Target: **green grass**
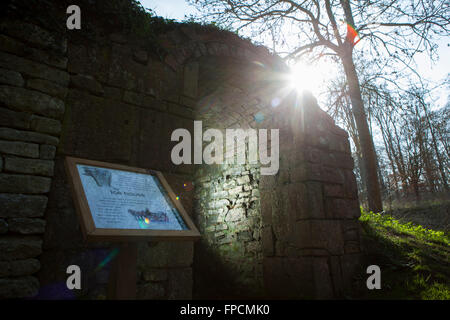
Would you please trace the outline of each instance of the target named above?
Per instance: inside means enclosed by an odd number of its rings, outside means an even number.
[[[403,223],[387,214],[378,214],[362,211],[360,219],[363,231],[363,241],[365,248],[365,261],[366,265],[375,264],[381,267],[381,290],[364,290],[363,297],[369,299],[419,299],[450,300],[450,240],[449,235],[441,231],[427,229],[422,226],[411,223]],[[366,279],[368,275],[363,275],[361,279]]]

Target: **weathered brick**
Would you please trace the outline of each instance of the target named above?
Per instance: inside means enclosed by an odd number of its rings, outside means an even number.
[[[360,210],[358,200],[353,199],[326,198],[326,206],[327,216],[333,217],[337,219],[352,219],[359,218],[360,214]]]
[[[33,116],[31,119],[31,123],[30,125],[31,129],[32,129],[38,132],[53,134],[55,135],[60,133],[61,131],[61,122],[58,120],[43,117],[37,116]]]
[[[47,203],[48,199],[46,196],[38,195],[24,195],[20,194],[0,193],[0,217],[12,218],[19,217],[42,217],[46,208]]]
[[[146,281],[153,281],[151,282],[159,281],[163,281],[167,280],[168,276],[168,274],[167,269],[147,269],[142,271],[142,279]]]
[[[32,258],[39,256],[42,252],[42,240],[35,236],[2,236],[0,239],[0,260],[4,261],[25,259]]]
[[[49,80],[57,83],[63,86],[67,86],[69,82],[69,74],[66,72],[46,65],[38,62],[36,62],[10,54],[4,52],[0,52],[0,66],[6,69],[13,70],[32,77]]]
[[[31,114],[23,112],[19,112],[0,107],[0,115],[1,113],[0,122],[0,126],[5,126],[22,129],[28,129],[31,121]]]
[[[324,193],[326,197],[345,197],[346,195],[343,185],[339,184],[324,184]]]
[[[0,298],[4,299],[5,298],[29,298],[34,296],[38,293],[39,287],[39,282],[36,277],[26,276],[28,277],[12,278],[8,278],[0,279]]]
[[[18,72],[1,68],[0,69],[0,84],[5,84],[9,85],[22,87],[24,85],[24,81],[22,75]]]
[[[193,259],[193,242],[159,242],[150,247],[147,243],[138,244],[138,268],[148,268],[179,267],[187,267],[192,265]]]
[[[1,34],[0,37],[0,46],[3,51],[17,55],[27,59],[39,62],[62,69],[65,69],[67,66],[68,58],[61,54],[55,54],[55,52],[47,50],[43,50],[31,47],[29,45],[5,35]]]
[[[104,94],[104,90],[101,84],[93,77],[89,75],[86,75],[79,74],[75,75],[71,75],[70,82],[73,87],[87,91],[97,95],[102,95]]]
[[[228,211],[228,212],[226,216],[225,221],[230,222],[238,221],[246,218],[246,212],[244,208],[242,207],[237,207]]]
[[[40,47],[56,51],[62,53],[66,52],[67,48],[67,41],[64,37],[57,33],[50,32],[34,24],[29,23],[22,21],[6,19],[0,24],[0,29],[5,33],[13,37],[19,38],[24,41]]]
[[[22,276],[31,275],[35,273],[40,270],[40,265],[39,260],[35,259],[24,259],[26,260],[6,261],[0,261],[0,277],[15,277]]]
[[[18,141],[32,142],[42,144],[47,144],[55,146],[59,144],[59,138],[46,134],[28,131],[25,131],[8,128],[0,128],[0,139]]]
[[[51,179],[46,177],[12,174],[0,173],[0,192],[23,193],[36,194],[45,193],[49,192],[51,184]]]
[[[27,80],[27,87],[36,90],[50,95],[51,96],[57,97],[63,100],[66,96],[68,91],[67,87],[63,86],[60,85],[50,81],[42,79],[41,79],[32,78]]]
[[[45,220],[37,218],[12,218],[8,219],[9,231],[11,232],[23,234],[40,234],[44,233],[46,224]]]
[[[294,228],[290,235],[290,240],[293,246],[297,248],[320,248],[328,250],[331,254],[338,255],[344,253],[344,241],[339,223],[333,220],[301,220],[296,223]]]
[[[17,87],[13,87],[4,85],[0,85],[0,102],[12,108],[22,111],[30,111],[45,116],[53,118],[60,118],[64,113],[65,108],[63,100],[32,90]]]
[[[33,158],[37,158],[39,155],[39,147],[37,144],[21,142],[13,141],[6,141],[0,140],[0,153],[2,153],[20,156],[28,157]]]
[[[55,157],[56,151],[56,147],[52,145],[47,145],[43,144],[45,145],[40,145],[40,152],[39,150],[40,158],[42,159],[53,160]]]
[[[54,170],[54,161],[50,160],[32,159],[28,159],[13,157],[5,157],[5,171],[17,173],[33,174],[40,175],[49,176],[53,176]]]

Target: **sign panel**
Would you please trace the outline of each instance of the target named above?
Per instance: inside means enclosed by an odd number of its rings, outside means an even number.
[[[84,232],[86,237],[92,239],[108,238],[112,240],[123,240],[138,239],[143,237],[153,239],[173,238],[178,239],[192,239],[200,236],[194,225],[161,173],[156,171],[113,164],[78,158],[66,157],[66,165],[71,181],[76,205],[81,217]]]

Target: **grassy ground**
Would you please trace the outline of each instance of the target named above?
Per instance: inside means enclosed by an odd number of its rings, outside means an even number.
[[[369,299],[417,299],[450,300],[450,235],[440,231],[426,229],[421,226],[410,223],[403,223],[386,214],[378,214],[362,212],[361,220],[363,232],[363,243],[365,247],[364,265],[377,264],[381,270],[381,290],[364,290],[362,297]],[[368,274],[361,275],[360,281],[364,283],[368,276]]]

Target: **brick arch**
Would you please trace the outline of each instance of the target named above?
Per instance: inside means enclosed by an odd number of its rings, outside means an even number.
[[[287,70],[287,66],[284,63],[281,58],[270,53],[266,47],[262,46],[256,46],[248,40],[245,40],[230,32],[218,30],[211,30],[207,28],[202,28],[198,26],[181,26],[180,28],[162,36],[160,43],[162,48],[168,53],[164,58],[164,62],[170,66],[175,71],[182,67],[190,60],[197,59],[201,57],[227,57],[247,61],[259,61],[274,69],[276,68]]]

